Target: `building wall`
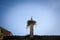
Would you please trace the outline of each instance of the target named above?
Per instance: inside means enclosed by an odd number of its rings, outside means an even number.
[[[12,36],[12,33],[9,31],[1,27],[0,26],[1,32],[3,35],[4,36]]]

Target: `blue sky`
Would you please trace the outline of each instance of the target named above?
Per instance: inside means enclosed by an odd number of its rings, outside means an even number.
[[[15,35],[25,35],[29,34],[29,27],[27,30],[26,26],[27,28],[26,24],[27,26],[27,19],[28,21],[31,17],[32,15],[33,17],[33,19],[37,22],[35,26],[34,27],[34,34],[37,35],[60,35],[60,1],[58,0],[0,0],[0,26],[1,26],[6,29],[12,32],[14,36]]]

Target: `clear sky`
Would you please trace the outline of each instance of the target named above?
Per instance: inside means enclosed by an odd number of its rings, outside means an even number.
[[[26,26],[27,28],[26,24],[27,26],[27,19],[28,21],[31,17],[32,15],[33,17],[33,19],[37,22],[35,26],[34,27],[34,34],[37,35],[60,35],[60,0],[0,0],[0,26],[1,26],[6,29],[12,32],[14,36],[15,35],[25,35],[29,34],[29,27],[27,30]]]

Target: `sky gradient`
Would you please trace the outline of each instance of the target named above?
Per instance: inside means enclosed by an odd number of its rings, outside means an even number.
[[[60,35],[60,0],[0,0],[0,26],[1,26],[6,29],[12,32],[14,36],[15,35],[25,35],[29,34],[29,27],[27,30],[26,26],[27,28],[26,24],[27,26],[27,19],[28,21],[31,17],[32,15],[33,17],[33,19],[37,22],[35,26],[34,27],[34,34],[37,35]]]

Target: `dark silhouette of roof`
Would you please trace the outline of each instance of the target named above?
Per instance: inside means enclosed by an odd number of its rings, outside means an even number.
[[[29,36],[31,35],[28,35],[24,36],[8,36],[4,37],[4,40],[6,39],[7,40],[60,40],[60,36],[55,36],[51,35],[53,36],[47,36],[49,35],[43,36],[35,35],[32,37]]]

